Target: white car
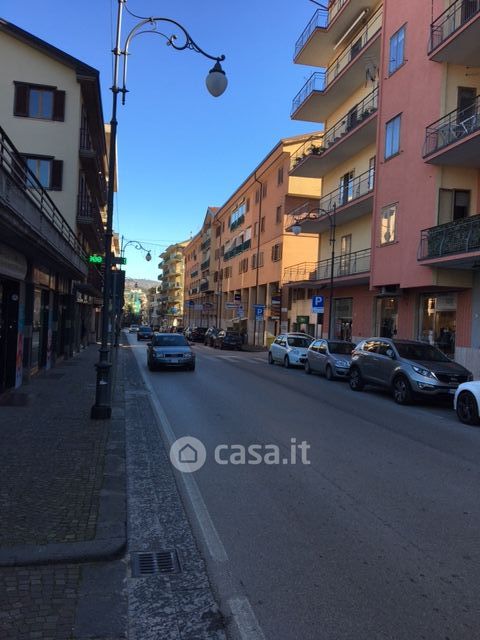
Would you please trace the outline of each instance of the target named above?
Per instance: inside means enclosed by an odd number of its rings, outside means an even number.
[[[479,425],[480,423],[479,411],[480,403],[480,381],[471,381],[460,384],[455,392],[454,401],[454,408],[460,421],[465,424],[472,425]]]
[[[287,333],[278,335],[271,345],[268,354],[268,361],[271,365],[277,363],[282,364],[286,367],[295,366],[304,366],[307,355],[307,351],[309,346],[314,339],[312,336],[302,333]]]

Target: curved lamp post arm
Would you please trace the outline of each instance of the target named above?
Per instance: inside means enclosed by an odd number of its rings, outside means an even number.
[[[179,23],[172,19],[161,17],[149,17],[147,18],[142,18],[138,24],[130,31],[125,41],[124,49],[118,53],[123,57],[123,69],[122,88],[117,90],[122,93],[122,104],[125,104],[125,96],[128,91],[126,87],[127,69],[127,64],[130,42],[137,36],[146,33],[156,34],[165,38],[167,46],[171,46],[178,51],[189,49],[201,54],[208,59],[216,61],[216,63],[209,73],[219,73],[225,75],[220,64],[225,58],[225,55],[217,56],[210,55],[201,48],[192,38],[186,29]],[[181,33],[182,42],[179,44],[176,43],[178,36],[174,34],[169,36],[157,30],[158,23],[165,23],[174,25]],[[142,30],[145,25],[150,25],[150,29]]]

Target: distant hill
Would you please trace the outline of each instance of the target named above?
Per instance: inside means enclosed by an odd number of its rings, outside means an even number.
[[[136,288],[138,288],[145,292],[149,289],[153,287],[158,287],[159,282],[155,280],[149,280],[140,278],[138,279],[127,277],[125,279],[125,290],[130,290]]]

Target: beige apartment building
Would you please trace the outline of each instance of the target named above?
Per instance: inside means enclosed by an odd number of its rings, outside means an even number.
[[[160,256],[161,260],[157,267],[163,272],[157,277],[160,283],[160,307],[158,311],[162,326],[164,328],[181,326],[183,321],[184,305],[184,284],[185,264],[184,251],[188,241],[171,244]]]
[[[2,202],[6,224],[0,235],[0,306],[8,307],[5,317],[0,319],[0,325],[14,327],[13,334],[0,334],[0,389],[19,385],[24,377],[52,366],[57,358],[67,356],[98,336],[103,281],[99,264],[89,262],[89,255],[103,254],[104,210],[106,203],[107,165],[106,142],[98,71],[7,21],[0,20],[0,103],[2,168],[10,173],[8,188],[19,190],[16,195],[5,193]],[[16,305],[6,304],[14,298]]]
[[[316,179],[290,176],[289,171],[292,157],[310,138],[309,134],[281,140],[218,210],[212,208],[208,210],[201,230],[187,248],[187,275],[189,286],[185,295],[195,323],[235,329],[241,332],[250,344],[263,345],[282,329],[299,327],[295,304],[287,297],[286,306],[282,308],[282,292],[285,268],[305,261],[315,262],[318,258],[318,236],[305,234],[298,238],[285,229],[286,214],[307,200],[315,207],[320,191],[320,181]]]

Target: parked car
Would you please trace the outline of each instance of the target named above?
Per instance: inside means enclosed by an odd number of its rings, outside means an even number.
[[[315,339],[307,334],[299,333],[288,333],[281,334],[275,338],[269,349],[268,356],[268,362],[271,364],[278,363],[282,364],[286,367],[295,366],[303,366],[306,360],[308,347]]]
[[[185,330],[185,336],[189,341],[196,342],[203,342],[204,338],[207,328],[205,327],[190,327]]]
[[[220,330],[219,328],[215,327],[209,327],[206,332],[204,336],[204,345],[212,347],[214,342],[215,337],[217,336]]]
[[[240,333],[235,331],[227,330],[219,330],[217,334],[213,340],[213,346],[220,349],[229,348],[234,349],[241,350],[243,342]]]
[[[195,354],[184,336],[176,333],[156,333],[148,344],[147,353],[147,365],[150,371],[160,368],[180,368],[182,367],[192,371],[195,369]]]
[[[304,366],[307,374],[315,372],[323,374],[329,380],[336,378],[348,378],[352,352],[355,347],[354,343],[345,341],[320,339],[312,342],[308,349]]]
[[[131,324],[129,328],[129,333],[134,333],[138,332],[139,328],[139,325],[137,324]]]
[[[408,404],[417,396],[431,397],[454,396],[456,390],[461,383],[471,380],[473,376],[467,369],[451,360],[435,347],[424,342],[373,337],[362,340],[353,351],[349,379],[351,390],[361,391],[365,384],[375,384],[392,390],[394,400],[399,404]]]
[[[460,421],[465,424],[472,425],[479,425],[480,423],[479,411],[480,403],[480,381],[470,381],[459,385],[455,393],[454,400],[454,408]]]
[[[138,328],[137,335],[137,341],[144,340],[148,340],[152,338],[153,334],[153,330],[148,326],[141,326]]]

